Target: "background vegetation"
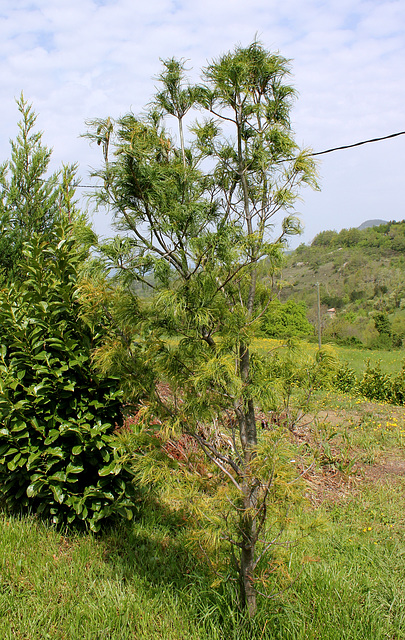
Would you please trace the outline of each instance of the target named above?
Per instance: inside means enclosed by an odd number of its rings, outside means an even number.
[[[405,287],[403,282],[405,222],[389,222],[381,225],[359,229],[344,229],[340,232],[326,231],[317,235],[310,246],[302,245],[286,256],[285,263],[277,278],[267,276],[265,263],[260,267],[263,281],[276,284],[280,289],[278,296],[281,301],[292,300],[305,303],[308,311],[308,317],[313,326],[317,327],[317,290],[315,284],[319,281],[323,340],[369,348],[397,348],[401,346],[405,333]],[[329,308],[335,308],[335,315],[326,314]]]

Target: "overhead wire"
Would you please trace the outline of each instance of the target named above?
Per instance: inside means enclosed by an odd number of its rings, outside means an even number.
[[[405,135],[405,131],[399,132],[380,137],[369,139],[362,141],[346,145],[344,145],[328,149],[318,152],[313,152],[307,155],[313,156],[317,156],[322,155],[336,151],[343,150],[360,146],[371,143],[377,142],[388,139],[397,137],[403,135]]]
[[[312,157],[317,156],[323,155],[337,151],[344,150],[361,146],[366,144],[378,142],[389,139],[405,135],[405,131],[402,131],[394,133],[388,135],[369,139],[346,145],[331,148],[321,151],[308,153],[307,155]],[[101,185],[84,185],[79,183],[70,185],[71,187],[76,188],[101,188]]]

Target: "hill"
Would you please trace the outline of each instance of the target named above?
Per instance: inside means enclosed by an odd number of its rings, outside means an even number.
[[[405,333],[405,221],[399,222],[388,222],[375,226],[366,226],[362,229],[358,228],[344,229],[340,232],[324,231],[317,235],[309,246],[302,244],[295,250],[286,255],[284,265],[278,276],[270,278],[266,273],[266,264],[262,265],[261,271],[262,279],[268,284],[272,283],[279,291],[278,296],[282,302],[290,299],[306,302],[309,320],[316,325],[317,311],[317,283],[319,283],[324,335],[343,341],[356,342],[375,347],[380,337],[375,325],[374,318],[378,313],[387,315],[393,333],[398,336],[398,345]]]
[[[378,226],[389,223],[387,221],[378,219],[374,219],[372,220],[368,220],[364,222],[358,227],[356,227],[360,230],[363,230],[370,227]]]

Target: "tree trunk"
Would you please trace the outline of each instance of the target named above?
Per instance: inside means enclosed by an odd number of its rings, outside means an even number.
[[[254,579],[255,546],[256,544],[256,516],[251,512],[256,510],[257,502],[257,490],[252,488],[247,481],[243,488],[244,494],[243,504],[244,508],[240,520],[240,525],[242,536],[242,544],[240,564],[240,572],[242,605],[248,612],[250,618],[254,617],[257,608],[256,599],[256,591]]]
[[[256,530],[257,526],[256,515],[258,489],[251,475],[249,467],[257,445],[257,439],[256,422],[253,399],[245,399],[243,408],[238,415],[241,442],[244,456],[245,477],[242,485],[243,493],[243,508],[241,512],[239,523],[241,538],[240,578],[242,607],[246,608],[250,617],[254,617],[256,610],[256,590],[254,580],[255,549],[257,537]],[[246,345],[240,344],[240,374],[245,385],[249,385],[250,352]]]

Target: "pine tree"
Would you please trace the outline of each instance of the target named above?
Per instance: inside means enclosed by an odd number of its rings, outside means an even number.
[[[203,85],[192,87],[186,82],[184,65],[181,61],[167,60],[160,78],[162,85],[147,116],[139,118],[130,113],[118,120],[112,132],[111,120],[90,122],[89,139],[115,152],[98,173],[105,185],[97,198],[112,209],[120,235],[102,250],[128,287],[129,312],[120,316],[132,322],[141,339],[132,348],[142,350],[144,361],[155,368],[155,383],[150,389],[155,408],[171,427],[191,434],[230,484],[233,514],[227,518],[233,529],[223,534],[233,546],[239,574],[241,602],[252,617],[256,610],[255,571],[270,543],[266,536],[266,508],[274,481],[273,444],[261,445],[257,432],[257,407],[271,407],[274,395],[270,361],[251,353],[251,344],[259,329],[266,304],[257,291],[257,264],[266,257],[274,268],[281,260],[281,249],[287,235],[299,232],[299,223],[292,210],[301,185],[316,186],[315,166],[308,153],[298,149],[292,134],[289,117],[294,90],[286,81],[289,74],[288,60],[265,50],[259,42],[253,42],[248,48],[239,47],[209,64],[203,73]],[[192,107],[205,111],[206,119],[192,127],[193,140],[187,146],[184,141],[183,116]],[[138,307],[131,317],[130,304],[137,286],[143,285],[152,292],[143,314]],[[209,437],[206,426],[215,423],[230,431],[230,447],[224,448]],[[164,126],[168,115],[177,119],[180,146]],[[280,211],[286,212],[278,233],[274,233],[275,214]],[[162,395],[158,383],[169,382],[171,394]]]

